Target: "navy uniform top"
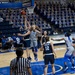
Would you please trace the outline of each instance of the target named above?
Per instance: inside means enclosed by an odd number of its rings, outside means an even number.
[[[42,39],[42,43],[46,42],[46,36],[43,36]]]
[[[23,38],[25,39],[29,39],[30,37],[30,35],[28,35]],[[30,30],[25,30],[24,33],[25,34]]]
[[[46,42],[43,46],[44,49],[43,54],[48,54],[53,53],[53,52],[50,42]]]

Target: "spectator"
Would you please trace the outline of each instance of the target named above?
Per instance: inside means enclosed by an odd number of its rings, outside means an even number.
[[[3,19],[0,15],[0,22],[3,22]]]
[[[5,35],[4,35],[2,39],[2,49],[5,49],[3,50],[11,48],[12,45],[10,41],[9,42],[9,38],[8,40]]]
[[[10,18],[9,24],[13,24],[13,22]]]
[[[20,47],[24,44],[22,44],[20,38],[16,36],[15,32],[12,37],[12,38],[14,42],[14,47]]]

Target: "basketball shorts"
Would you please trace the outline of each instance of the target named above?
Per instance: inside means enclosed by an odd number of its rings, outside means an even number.
[[[37,40],[31,40],[31,47],[37,47]]]
[[[74,48],[72,47],[68,47],[68,48],[64,56],[64,62],[67,62],[72,60],[74,56],[73,57]]]
[[[50,61],[51,64],[54,64],[54,59],[55,61],[54,56],[55,55],[45,55],[44,57],[44,61],[45,65],[48,65]]]
[[[42,42],[38,41],[38,48],[41,48],[41,43]]]
[[[24,42],[24,46],[25,48],[29,48],[30,46],[30,40],[25,40]]]
[[[71,56],[72,55],[74,51],[74,47],[68,47],[66,52],[65,55]]]

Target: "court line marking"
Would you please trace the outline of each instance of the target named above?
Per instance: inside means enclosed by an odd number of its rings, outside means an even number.
[[[58,72],[62,70],[64,68],[62,66],[55,64],[54,65],[59,67],[60,69],[54,72]],[[31,66],[38,65],[45,65],[43,64],[31,64]],[[46,74],[52,74],[52,72],[48,73]],[[49,65],[51,65],[50,63]],[[44,75],[43,73],[42,75]]]
[[[62,50],[67,49],[65,48],[57,48],[53,50],[56,50],[54,51],[59,50],[57,51]]]
[[[62,70],[64,68],[62,66],[55,64],[56,66],[60,67],[60,69],[54,72],[56,73]],[[48,73],[47,74],[47,75],[50,74],[52,74],[52,72]],[[42,75],[44,75],[43,73]]]

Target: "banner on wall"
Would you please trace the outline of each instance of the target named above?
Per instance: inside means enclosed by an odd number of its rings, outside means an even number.
[[[13,2],[15,3],[7,2],[1,2],[0,4],[0,8],[21,8],[22,6],[22,2]]]

